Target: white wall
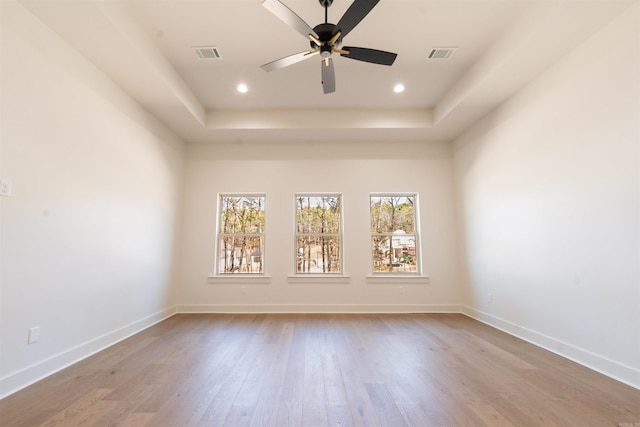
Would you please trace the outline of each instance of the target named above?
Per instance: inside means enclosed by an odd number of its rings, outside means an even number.
[[[0,397],[171,314],[175,304],[172,286],[174,248],[183,163],[183,144],[100,72],[16,3],[3,0],[2,6],[1,178],[13,181],[12,197],[1,197],[1,266]],[[28,329],[40,326],[40,342],[27,346]]]
[[[239,142],[224,144],[189,144],[186,157],[185,190],[180,300],[179,311],[256,311],[341,312],[364,311],[459,311],[459,300],[451,147],[446,143],[392,143],[380,144],[296,143],[252,144]],[[424,274],[430,276],[430,284],[403,283],[406,294],[399,294],[399,281],[373,282],[365,278],[370,273],[369,196],[370,192],[419,192]],[[265,269],[270,278],[268,282],[248,286],[246,295],[239,292],[246,279],[230,283],[212,283],[206,278],[213,273],[215,250],[216,199],[219,192],[264,192],[267,196]],[[320,283],[316,280],[297,282],[287,278],[294,273],[293,239],[294,197],[295,192],[338,192],[343,194],[345,272],[350,278],[345,282]]]
[[[640,121],[639,10],[635,4],[514,97],[455,141],[455,172],[464,265],[464,295],[467,313],[632,384],[640,387],[640,238],[639,125]],[[488,293],[493,293],[493,303],[488,302]]]
[[[286,143],[265,145],[244,143],[192,144],[187,149],[183,183],[183,143],[96,69],[13,1],[2,1],[0,177],[13,181],[13,195],[0,198],[0,397],[173,313],[175,303],[181,311],[456,311],[464,298],[465,312],[630,383],[640,386],[640,261],[638,121],[639,111],[638,8],[631,9],[456,141],[453,155],[449,143]],[[411,192],[420,194],[423,269],[430,283],[370,280],[368,197],[370,192]],[[266,283],[212,282],[206,278],[214,271],[216,197],[218,192],[266,192],[267,218]],[[345,236],[345,282],[290,281],[293,270],[293,196],[295,192],[341,192],[344,198]],[[27,329],[40,326],[40,342],[27,346]],[[462,232],[463,269],[457,264],[457,225]],[[455,224],[454,176],[457,189],[459,223]],[[182,241],[177,241],[178,212],[182,210]],[[459,285],[460,269],[464,276],[462,294]]]

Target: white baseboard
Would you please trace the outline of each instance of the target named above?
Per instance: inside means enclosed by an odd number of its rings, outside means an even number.
[[[456,304],[409,304],[405,305],[389,304],[218,304],[185,304],[177,306],[177,313],[247,313],[251,314],[260,313],[460,313],[460,306]]]
[[[0,399],[16,392],[61,370],[121,341],[155,324],[172,316],[176,313],[176,306],[165,309],[91,340],[6,376],[0,379]]]
[[[640,389],[640,370],[609,359],[586,350],[537,332],[484,312],[462,305],[461,312],[474,319],[547,350],[594,370],[637,389]]]
[[[178,313],[245,313],[249,314],[260,313],[461,313],[538,346],[592,369],[640,390],[640,370],[603,357],[588,351],[467,306],[452,304],[409,304],[405,305],[365,304],[267,304],[239,304],[235,305],[223,304],[184,304],[167,308],[144,318],[58,354],[0,379],[0,399],[51,375]]]

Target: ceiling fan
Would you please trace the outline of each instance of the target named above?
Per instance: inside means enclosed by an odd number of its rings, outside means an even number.
[[[342,46],[342,39],[375,7],[379,0],[354,0],[350,6],[337,24],[328,23],[328,8],[334,0],[318,0],[325,10],[325,22],[312,28],[294,12],[278,0],[263,0],[262,5],[276,16],[301,34],[306,38],[310,39],[311,50],[305,51],[282,58],[260,66],[264,71],[273,71],[299,62],[318,54],[322,57],[321,65],[322,85],[325,94],[335,92],[335,74],[331,54],[338,53],[343,57],[381,65],[392,65],[398,54],[394,53],[361,47]]]

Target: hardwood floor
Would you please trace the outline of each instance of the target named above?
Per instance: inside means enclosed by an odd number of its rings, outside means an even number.
[[[609,426],[640,427],[640,391],[461,315],[375,315],[263,314],[259,315],[177,315],[75,365],[0,401],[0,425],[5,426],[301,426],[517,426]]]

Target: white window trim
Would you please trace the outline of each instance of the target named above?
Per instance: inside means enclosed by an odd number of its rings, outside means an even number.
[[[256,273],[254,274],[247,274],[233,273],[235,274],[213,275],[208,275],[207,282],[211,284],[231,284],[229,283],[237,284],[242,283],[254,285],[270,284],[271,280],[271,276]]]
[[[289,275],[287,278],[287,283],[302,283],[311,284],[320,283],[335,284],[350,283],[351,277],[348,275],[337,273],[309,274],[303,273]]]
[[[287,278],[290,283],[297,282],[299,283],[312,281],[319,282],[338,282],[342,279],[350,277],[345,275],[344,254],[344,200],[342,192],[294,192],[293,207],[294,210],[293,215],[294,220],[293,223],[293,259],[294,273]],[[340,273],[333,272],[325,273],[297,273],[297,240],[298,236],[297,229],[297,198],[306,196],[311,197],[327,197],[334,196],[340,198],[340,231],[339,235],[340,239]],[[335,233],[330,234],[335,235]]]
[[[385,274],[381,273],[374,275],[366,275],[366,283],[377,284],[396,284],[400,283],[405,284],[414,284],[419,285],[430,284],[430,276],[423,276],[409,275],[399,275],[396,273],[389,273]]]
[[[423,267],[421,245],[422,238],[420,228],[420,210],[419,195],[417,191],[415,192],[373,192],[369,193],[369,221],[371,221],[371,197],[415,197],[414,216],[414,233],[416,236],[416,253],[417,265],[416,272],[373,272],[373,255],[370,250],[369,275],[366,276],[367,281],[379,283],[389,281],[396,281],[396,279],[407,280],[407,282],[413,281],[418,283],[429,282],[428,276],[423,276]],[[369,240],[371,243],[371,236],[378,233],[373,233],[369,230]]]
[[[236,192],[224,193],[217,193],[216,212],[215,246],[214,253],[214,274],[208,276],[208,283],[233,283],[233,282],[250,280],[254,283],[266,280],[268,283],[271,277],[266,274],[267,268],[266,258],[267,246],[266,219],[267,211],[267,197],[266,193],[260,192]],[[219,264],[220,244],[220,227],[221,201],[223,197],[264,197],[265,229],[263,233],[262,261],[263,265],[262,269],[262,273],[221,273]],[[255,233],[248,233],[251,234],[260,235]]]

